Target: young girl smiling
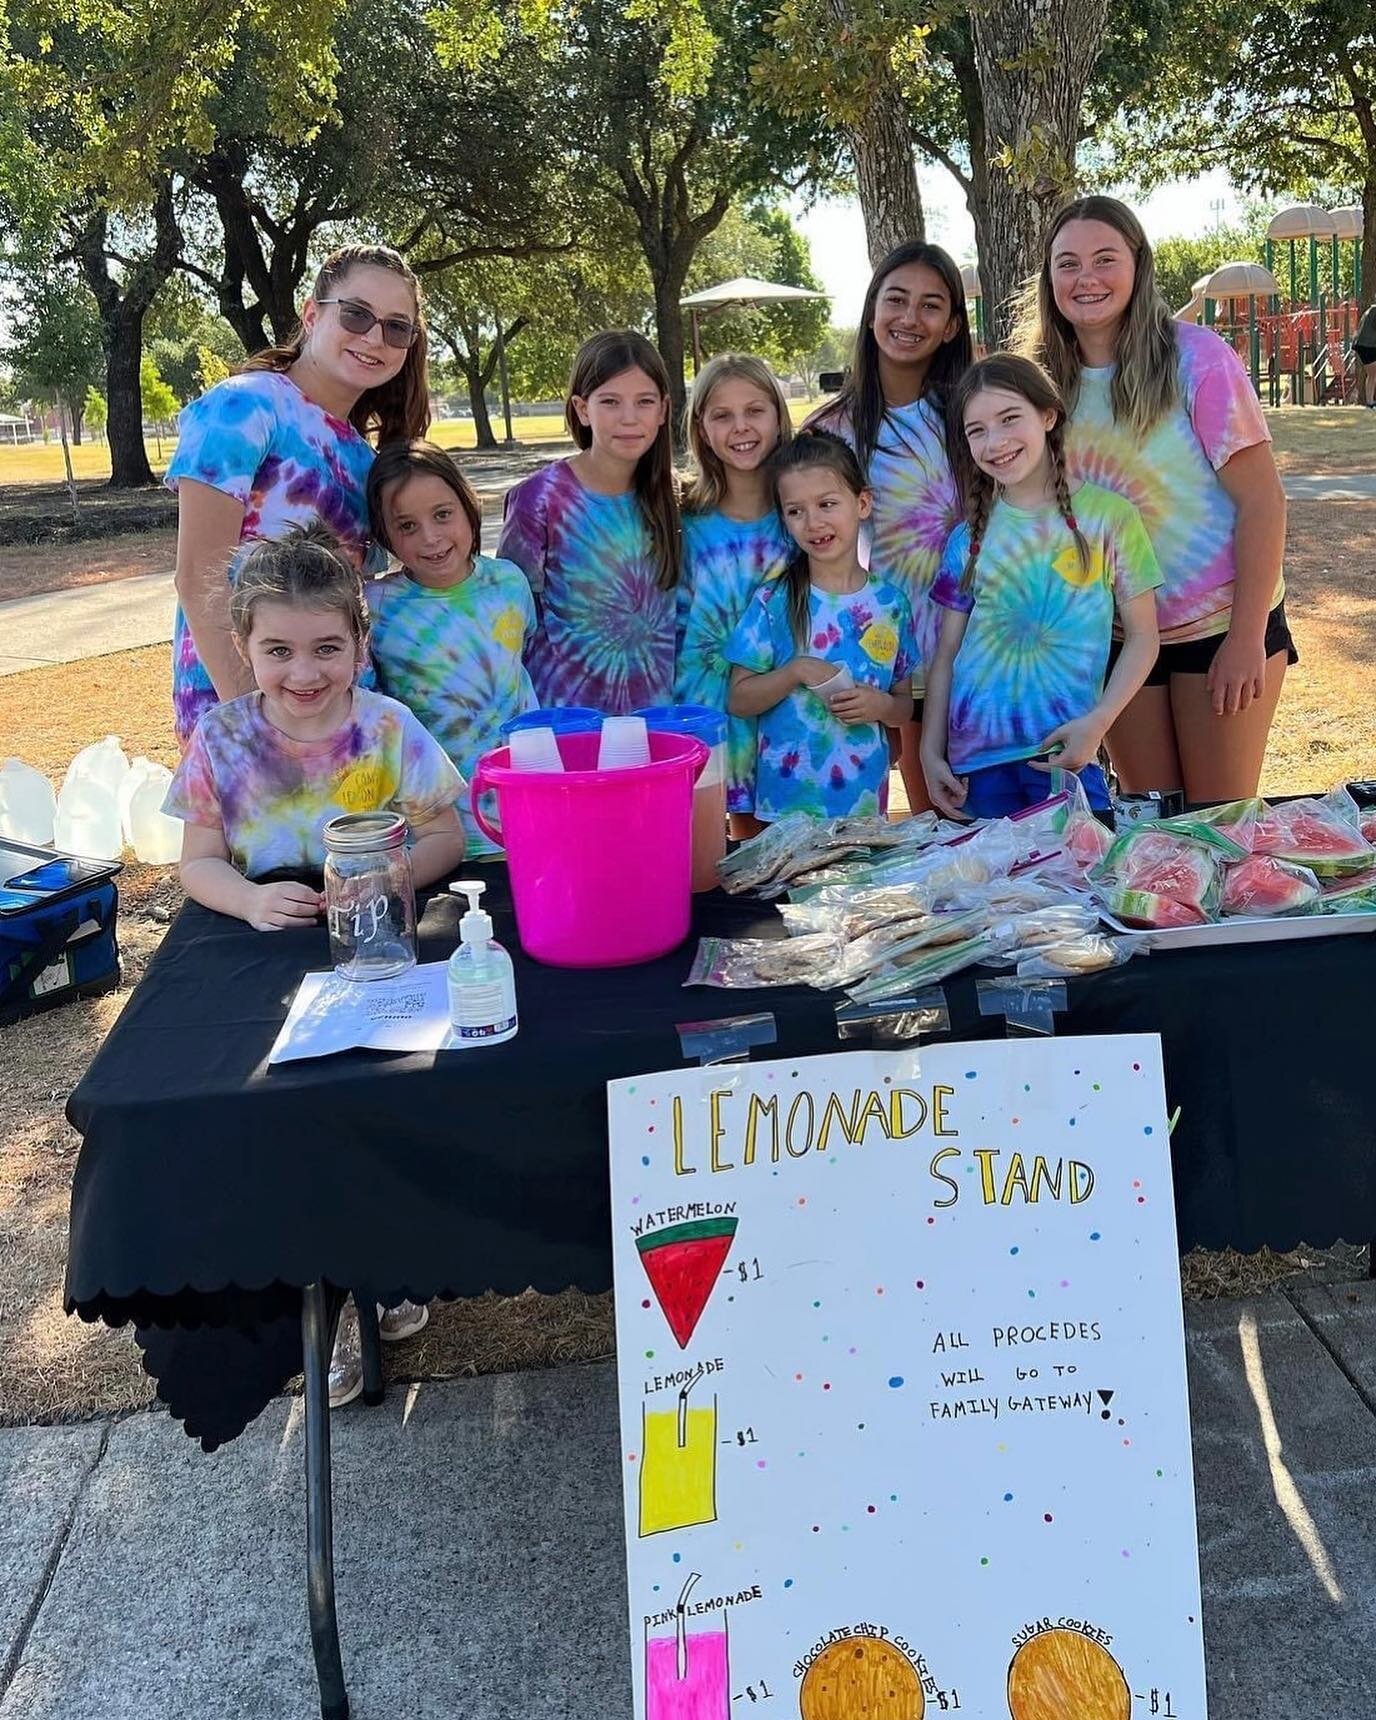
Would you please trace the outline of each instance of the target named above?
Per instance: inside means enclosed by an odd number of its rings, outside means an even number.
[[[1154,591],[1162,577],[1141,519],[1128,501],[1088,483],[1071,490],[1065,471],[1064,404],[1049,377],[1028,359],[998,353],[968,370],[951,401],[951,433],[967,516],[947,546],[932,597],[941,617],[938,648],[928,674],[921,756],[932,802],[947,815],[1003,816],[1046,798],[1054,766],[1078,772],[1093,809],[1108,810],[1108,788],[1095,758],[1105,732],[1142,683],[1157,650]],[[1124,633],[1123,647],[1106,685],[1104,679],[1116,611]]]
[[[614,714],[671,701],[674,681],[675,601],[681,550],[669,427],[669,379],[660,355],[644,336],[629,330],[603,332],[585,343],[574,360],[565,417],[579,452],[528,477],[509,492],[498,554],[523,569],[535,594],[539,624],[525,658],[541,705],[588,705]]]
[[[731,670],[724,652],[755,590],[781,573],[795,549],[774,505],[768,463],[777,446],[791,438],[791,426],[782,389],[764,362],[752,356],[721,354],[708,361],[695,381],[689,405],[687,437],[697,469],[682,498],[683,566],[678,605],[679,644],[674,695],[680,701],[727,711]],[[759,826],[753,815],[756,733],[754,720],[733,716],[728,719],[727,803],[734,837],[754,835]]]
[[[886,732],[912,718],[911,678],[916,658],[911,615],[902,592],[864,570],[857,555],[860,530],[871,509],[871,498],[854,455],[842,440],[825,432],[804,432],[776,454],[771,469],[777,505],[797,549],[783,576],[758,589],[725,652],[733,667],[729,709],[736,715],[758,718],[755,814],[766,823],[799,809],[825,818],[886,811],[890,752]],[[824,686],[840,678],[839,690]]]
[[[210,707],[199,720],[165,801],[165,810],[184,821],[181,879],[191,899],[268,932],[315,921],[323,903],[315,879],[324,865],[323,828],[330,819],[348,812],[388,810],[403,814],[410,826],[414,880],[422,887],[453,869],[463,855],[463,835],[454,806],[463,785],[457,771],[411,712],[390,698],[354,686],[366,649],[367,628],[360,579],[318,527],[255,547],[241,568],[230,610],[235,639],[255,682],[255,691]]]
[[[501,724],[536,705],[536,697],[521,654],[535,632],[536,616],[528,581],[515,564],[477,553],[482,531],[478,499],[450,455],[431,443],[416,441],[383,446],[369,474],[368,501],[374,537],[403,562],[401,574],[370,582],[365,589],[372,620],[370,646],[381,689],[412,709],[465,777],[471,777],[480,756],[502,744]],[[470,855],[497,851],[473,821],[466,800],[459,805]]]

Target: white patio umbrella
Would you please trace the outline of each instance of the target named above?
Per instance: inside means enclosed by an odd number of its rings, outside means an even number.
[[[695,373],[701,366],[699,324],[699,317],[735,304],[750,303],[775,303],[829,298],[827,293],[748,277],[735,277],[682,298],[679,305],[689,310]]]

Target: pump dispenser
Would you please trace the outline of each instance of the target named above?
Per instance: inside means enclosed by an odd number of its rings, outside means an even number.
[[[479,904],[487,885],[482,880],[460,880],[450,884],[450,891],[467,897],[469,907],[460,920],[460,942],[448,964],[447,982],[453,1044],[460,1046],[500,1044],[514,1037],[518,1029],[513,968],[509,954],[493,937],[493,922]]]

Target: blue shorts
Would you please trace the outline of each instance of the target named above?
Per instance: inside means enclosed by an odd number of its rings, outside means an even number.
[[[962,810],[971,817],[988,818],[1008,816],[1047,799],[1052,792],[1051,779],[1047,772],[1034,769],[1026,762],[1011,762],[970,772],[967,779],[968,791]],[[1107,783],[1099,764],[1089,764],[1077,772],[1092,811],[1109,811],[1111,804]]]

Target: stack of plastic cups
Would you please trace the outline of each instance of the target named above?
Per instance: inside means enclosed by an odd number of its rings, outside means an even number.
[[[683,705],[644,708],[637,713],[652,730],[688,735],[701,741],[709,748],[709,759],[695,785],[693,808],[692,849],[692,889],[696,894],[719,886],[719,863],[725,854],[727,831],[726,764],[727,720],[725,714],[707,706]]]
[[[509,759],[511,768],[522,771],[561,772],[565,769],[556,734],[552,726],[520,726],[512,730],[508,737]]]
[[[601,727],[597,764],[599,770],[629,769],[650,763],[650,750],[646,718],[638,715],[611,715],[604,718]]]

